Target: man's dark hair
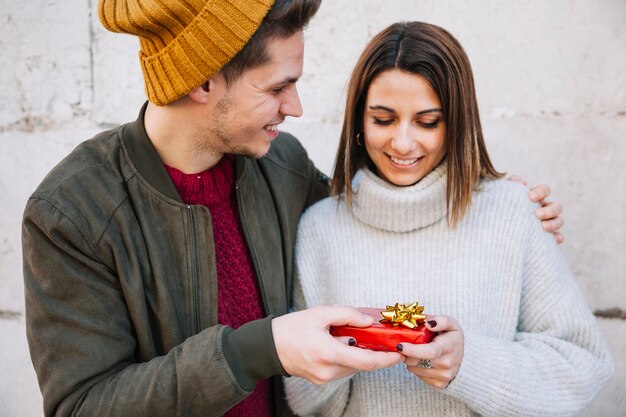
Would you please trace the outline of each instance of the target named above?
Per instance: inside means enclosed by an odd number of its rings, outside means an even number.
[[[321,0],[276,0],[256,32],[240,52],[220,70],[229,85],[247,70],[257,67],[269,62],[270,58],[267,51],[267,41],[271,39],[286,38],[305,28],[311,19],[317,12],[321,4]]]

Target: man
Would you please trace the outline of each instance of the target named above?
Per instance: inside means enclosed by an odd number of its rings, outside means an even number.
[[[282,415],[288,413],[282,397],[280,375],[298,375],[320,384],[362,370],[393,366],[402,361],[402,355],[354,349],[327,334],[329,325],[367,326],[372,321],[351,308],[326,306],[288,314],[295,233],[299,216],[305,208],[327,194],[327,178],[317,171],[296,139],[276,129],[286,116],[300,117],[302,110],[295,85],[302,72],[303,50],[302,31],[319,7],[320,0],[181,0],[99,0],[99,18],[108,29],[140,36],[140,57],[148,99],[136,121],[102,133],[79,146],[48,175],[29,200],[24,214],[23,243],[28,340],[43,396],[45,416],[145,416]],[[546,210],[561,211],[555,203]],[[535,190],[545,196],[545,187]]]

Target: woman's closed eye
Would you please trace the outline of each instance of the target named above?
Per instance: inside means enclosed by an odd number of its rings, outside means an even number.
[[[382,118],[373,117],[373,123],[379,125],[384,125],[382,126],[390,125],[393,121],[393,119],[380,119]]]
[[[438,118],[431,121],[417,121],[416,123],[420,126],[427,129],[434,129],[438,127],[442,119]],[[377,125],[386,126],[390,125],[394,122],[394,118],[386,118],[372,117],[373,123]]]
[[[422,121],[418,122],[419,125],[427,129],[432,129],[437,128],[441,120],[440,118],[436,119],[437,120],[426,122],[427,121]]]

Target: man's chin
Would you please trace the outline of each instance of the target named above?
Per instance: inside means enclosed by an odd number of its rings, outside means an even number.
[[[269,151],[270,147],[270,144],[266,145],[268,146],[263,147],[259,147],[255,149],[250,149],[242,150],[242,152],[233,152],[236,154],[240,155],[245,156],[252,159],[260,159],[264,157]]]

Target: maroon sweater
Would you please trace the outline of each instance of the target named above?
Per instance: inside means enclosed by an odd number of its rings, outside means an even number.
[[[247,246],[240,221],[235,187],[234,156],[226,154],[217,165],[206,171],[196,174],[186,174],[172,167],[165,166],[184,204],[203,205],[207,207],[211,215],[214,236],[218,284],[218,323],[236,328],[252,320],[266,317],[258,283],[249,250]],[[251,416],[268,417],[272,416],[271,388],[269,380],[260,380],[251,394],[225,414],[225,416]]]

